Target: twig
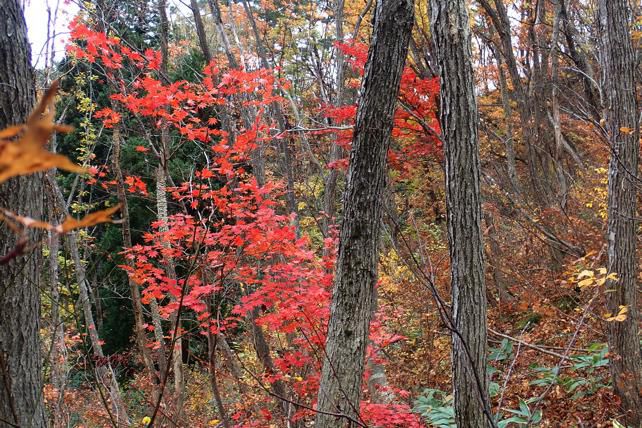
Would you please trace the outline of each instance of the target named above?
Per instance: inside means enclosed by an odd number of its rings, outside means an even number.
[[[516,340],[518,344],[517,350],[504,380],[502,388],[502,392],[499,399],[497,408],[497,412],[496,417],[498,418],[501,410],[504,397],[511,375],[520,353],[521,346],[526,343],[520,340]],[[520,336],[525,331],[530,324],[528,321],[520,333]],[[489,331],[494,332],[490,329],[489,327]],[[510,338],[511,340],[514,338]]]
[[[559,358],[566,358],[565,356],[559,353],[552,351],[546,349],[541,347],[524,341],[508,335],[499,332],[492,329],[493,328],[488,328],[489,332],[495,335],[512,341],[519,344],[538,351],[542,353],[550,355]]]

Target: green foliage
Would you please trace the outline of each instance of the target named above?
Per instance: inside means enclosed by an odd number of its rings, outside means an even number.
[[[512,358],[513,354],[513,346],[512,342],[507,339],[503,339],[500,343],[498,347],[490,348],[490,352],[488,357],[488,361],[502,361],[507,360]]]
[[[542,421],[543,413],[541,409],[537,409],[533,412],[529,405],[538,400],[536,399],[525,400],[519,400],[519,409],[506,409],[506,411],[514,415],[497,423],[498,428],[504,428],[514,424],[518,426],[533,426],[538,424]]]
[[[529,383],[534,386],[546,387],[556,385],[560,385],[567,393],[572,394],[572,399],[577,399],[595,394],[599,389],[608,385],[604,375],[596,373],[598,369],[608,366],[609,360],[605,357],[609,349],[603,344],[594,344],[589,348],[593,351],[591,354],[571,357],[570,360],[574,363],[571,367],[572,375],[560,375],[560,366],[548,367],[532,365],[531,369],[538,374],[538,378]]]
[[[440,390],[428,388],[424,390],[423,394],[416,399],[414,406],[414,411],[422,416],[428,422],[433,426],[440,428],[456,428],[454,409],[452,403],[452,396]]]

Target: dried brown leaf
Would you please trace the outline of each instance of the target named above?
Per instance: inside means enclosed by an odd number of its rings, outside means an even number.
[[[117,212],[120,208],[120,204],[116,206],[89,214],[81,219],[76,219],[69,217],[60,225],[57,228],[59,232],[67,232],[75,229],[94,226],[94,225],[102,223],[112,222],[111,216]]]
[[[0,183],[16,176],[26,175],[54,168],[59,168],[70,172],[83,173],[85,169],[73,163],[65,156],[49,152],[45,148],[46,143],[54,132],[70,132],[72,128],[65,125],[54,124],[55,108],[55,97],[59,83],[55,81],[44,95],[28,119],[26,125],[10,127],[0,132]]]
[[[61,233],[65,233],[76,229],[93,226],[102,223],[113,222],[111,216],[120,209],[120,204],[116,206],[92,213],[80,219],[69,217],[60,225],[55,225],[28,217],[20,216],[4,209],[0,209],[0,219],[8,222],[12,229],[17,232],[19,227],[41,229]]]

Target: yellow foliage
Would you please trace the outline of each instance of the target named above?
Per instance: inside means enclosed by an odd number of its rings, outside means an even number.
[[[583,270],[578,274],[576,278],[577,284],[580,288],[602,286],[606,283],[607,280],[617,281],[617,274],[613,272],[607,275],[607,268],[601,267],[595,271],[591,270]],[[575,282],[575,280],[571,279],[571,282]]]
[[[614,316],[610,313],[605,313],[604,317],[607,322],[622,322],[626,320],[627,318],[628,311],[628,307],[624,305],[620,305],[619,308],[618,314]]]

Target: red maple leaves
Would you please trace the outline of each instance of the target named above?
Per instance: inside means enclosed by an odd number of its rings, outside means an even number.
[[[315,402],[328,318],[336,243],[335,237],[324,240],[325,251],[315,251],[306,237],[298,239],[290,216],[284,215],[278,196],[282,191],[279,183],[269,183],[260,188],[248,172],[250,155],[259,145],[269,142],[271,125],[263,113],[271,103],[282,101],[275,91],[279,85],[271,70],[228,70],[223,75],[214,61],[205,66],[200,82],[179,81],[166,83],[159,78],[160,53],[149,49],[142,53],[121,44],[119,38],[92,31],[80,22],[73,22],[71,30],[75,43],[68,49],[77,59],[100,63],[108,78],[121,90],[110,97],[114,108],[103,108],[94,115],[108,128],[116,125],[126,116],[136,116],[157,127],[166,129],[183,140],[210,144],[207,166],[198,169],[193,180],[168,189],[175,200],[187,206],[193,211],[170,216],[166,224],[155,221],[141,243],[123,251],[132,264],[120,266],[143,290],[143,303],[158,302],[162,316],[168,318],[181,307],[194,313],[203,331],[219,332],[234,329],[252,313],[258,326],[264,326],[272,335],[288,335],[291,343],[275,358],[276,372],[264,375],[265,382],[285,381],[301,402]],[[391,157],[393,165],[402,169],[417,157],[439,152],[439,145],[416,118],[420,117],[434,130],[438,130],[434,109],[437,85],[434,79],[420,79],[408,68],[402,82],[402,101],[408,108],[399,110],[395,118],[395,138],[397,145]],[[362,408],[364,418],[375,425],[416,427],[421,425],[406,405],[376,405],[365,402]],[[356,106],[324,107],[324,114],[336,124],[349,126],[328,131],[344,148],[349,149]],[[238,125],[233,142],[211,113],[221,105],[241,116],[241,109],[251,109],[254,123]],[[366,47],[341,45],[358,72],[365,62]],[[403,338],[387,334],[382,327],[373,330],[373,343],[382,348]],[[147,189],[141,178],[133,175],[124,178],[129,191],[147,195]],[[141,70],[131,81],[124,81],[117,72],[126,65]],[[328,167],[341,168],[347,167],[347,159],[341,159]],[[176,276],[169,276],[166,266],[169,261],[176,267]],[[151,148],[139,145],[133,150],[146,154]],[[310,412],[301,409],[299,417]]]

